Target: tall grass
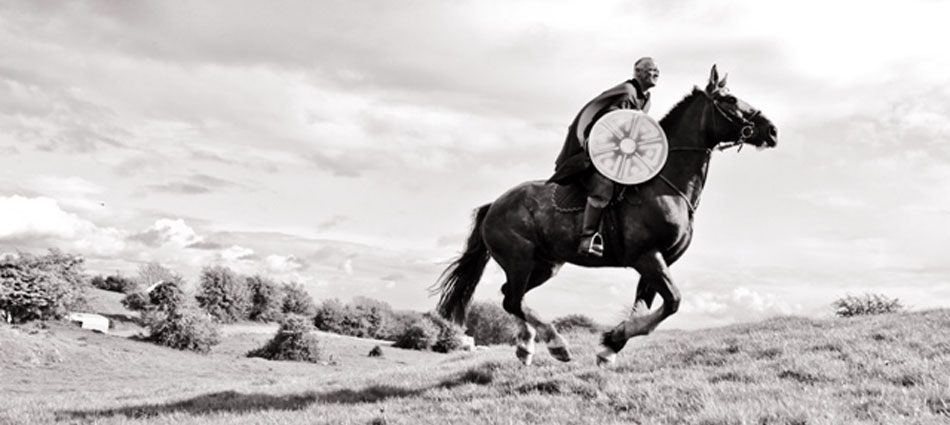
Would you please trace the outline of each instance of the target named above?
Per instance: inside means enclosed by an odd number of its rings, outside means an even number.
[[[365,355],[376,343],[340,338],[325,338],[327,352],[339,356],[337,367],[239,358],[248,346],[260,346],[270,335],[249,342],[246,335],[222,343],[223,348],[203,357],[91,333],[79,342],[80,333],[33,334],[0,326],[0,341],[14,341],[15,351],[0,343],[0,359],[20,358],[15,365],[2,360],[4,377],[18,370],[17,380],[0,380],[0,410],[24,423],[249,424],[254,423],[385,424],[506,424],[510,423],[575,424],[950,424],[950,310],[935,311],[860,317],[845,321],[779,318],[757,323],[691,332],[660,332],[629,342],[616,365],[606,370],[595,367],[596,335],[571,334],[576,361],[564,364],[540,354],[533,367],[522,367],[509,346],[468,353],[443,354],[386,348],[386,357],[370,358]],[[62,357],[60,362],[23,358],[32,349],[49,353],[54,346]],[[103,358],[90,359],[85,369],[68,358],[94,348]]]

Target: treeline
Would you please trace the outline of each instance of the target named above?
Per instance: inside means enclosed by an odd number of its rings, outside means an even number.
[[[392,341],[396,347],[444,352],[452,351],[463,345],[462,337],[468,333],[477,345],[512,344],[520,330],[516,321],[495,303],[475,302],[470,307],[465,326],[461,327],[447,321],[435,314],[393,309],[388,303],[365,297],[355,297],[348,304],[338,299],[328,299],[317,304],[301,284],[294,282],[277,282],[263,275],[243,276],[224,266],[209,266],[202,269],[193,294],[186,292],[184,277],[156,262],[140,266],[133,277],[120,274],[88,276],[83,273],[83,257],[51,249],[45,256],[22,253],[0,255],[0,313],[8,323],[21,323],[33,320],[61,319],[68,311],[82,310],[84,303],[84,291],[87,286],[126,294],[121,303],[127,308],[141,313],[141,321],[147,332],[144,339],[178,349],[206,352],[220,341],[220,325],[239,321],[280,322],[285,335],[292,329],[299,333],[313,328],[339,334]],[[554,323],[562,331],[578,330],[597,332],[601,327],[585,316],[573,315],[558,319]]]

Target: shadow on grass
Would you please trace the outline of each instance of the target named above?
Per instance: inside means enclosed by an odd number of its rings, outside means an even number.
[[[421,395],[426,389],[409,389],[387,386],[371,386],[360,390],[344,389],[322,393],[308,392],[300,394],[279,396],[264,394],[244,394],[233,391],[229,391],[206,394],[191,399],[163,404],[150,404],[117,408],[86,411],[65,411],[58,414],[60,418],[91,420],[108,417],[123,416],[130,418],[145,418],[180,413],[195,415],[206,415],[220,413],[243,413],[274,410],[302,410],[315,403],[334,404],[347,404],[372,403],[392,398],[403,398]]]

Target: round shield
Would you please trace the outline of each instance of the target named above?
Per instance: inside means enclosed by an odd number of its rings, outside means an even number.
[[[595,168],[612,181],[623,184],[637,184],[648,180],[657,175],[666,162],[668,153],[668,142],[665,134],[658,122],[641,111],[624,109],[610,112],[604,115],[593,125],[588,138],[587,150]]]

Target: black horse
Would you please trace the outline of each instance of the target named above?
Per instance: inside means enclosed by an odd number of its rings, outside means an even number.
[[[554,183],[537,181],[520,184],[477,210],[473,229],[463,254],[445,270],[435,288],[442,293],[437,310],[445,318],[461,323],[489,258],[493,258],[506,273],[507,281],[502,287],[504,309],[519,319],[523,327],[515,354],[527,365],[531,363],[535,350],[535,338],[538,330],[552,355],[563,362],[571,359],[566,342],[556,329],[523,303],[525,293],[549,280],[565,262],[588,267],[633,267],[640,274],[634,307],[630,317],[603,335],[604,350],[597,355],[599,364],[610,364],[630,338],[650,333],[665,319],[677,311],[681,298],[668,269],[685,251],[692,238],[694,213],[705,183],[711,154],[716,147],[747,144],[761,148],[777,146],[777,129],[762,113],[728,92],[725,78],[720,79],[714,64],[705,91],[695,88],[659,122],[670,140],[667,164],[655,178],[636,186],[636,202],[617,202],[619,232],[623,237],[621,253],[600,258],[585,258],[576,252],[581,224],[581,215],[559,212],[550,200]],[[651,312],[651,305],[657,293],[663,300],[662,308]]]

